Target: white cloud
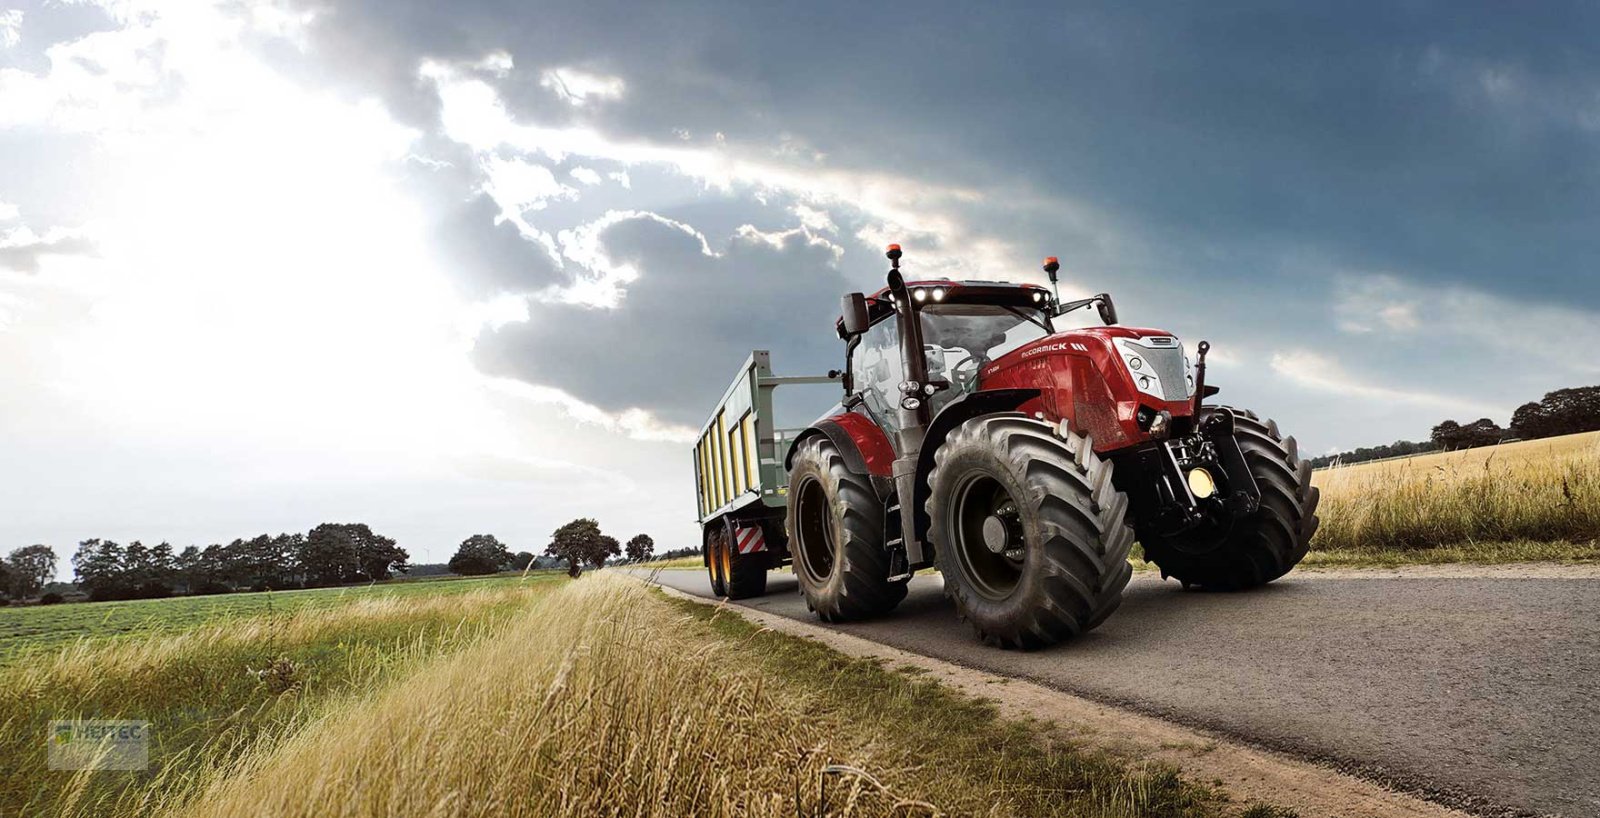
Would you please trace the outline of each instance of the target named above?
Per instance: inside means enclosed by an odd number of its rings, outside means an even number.
[[[543,209],[552,200],[575,198],[576,189],[558,182],[550,168],[517,159],[504,159],[492,156],[483,168],[488,180],[483,188],[501,207],[504,215],[508,218],[526,211]]]
[[[815,232],[837,233],[838,229],[832,218],[826,211],[817,209],[803,204],[797,204],[791,208],[791,212],[800,220],[801,225]]]
[[[0,221],[11,221],[19,218],[20,214],[20,210],[17,205],[0,201]]]
[[[602,182],[602,178],[598,172],[590,168],[579,166],[569,170],[569,175],[575,180],[585,185],[590,186],[598,185]]]
[[[608,174],[608,178],[618,182],[623,189],[631,189],[632,185],[630,175],[625,171],[617,171]]]
[[[1303,349],[1289,349],[1272,355],[1270,364],[1273,371],[1301,387],[1346,398],[1367,401],[1397,402],[1434,408],[1450,412],[1494,417],[1509,415],[1509,408],[1481,403],[1474,400],[1424,391],[1403,389],[1368,382],[1346,371],[1339,361],[1327,355]]]
[[[556,68],[546,70],[541,74],[540,85],[554,92],[559,98],[575,107],[582,107],[596,100],[618,99],[624,94],[625,84],[621,78],[596,74],[570,68]]]
[[[640,408],[632,408],[619,413],[610,413],[580,400],[561,390],[506,378],[485,378],[485,382],[493,389],[502,394],[533,403],[556,405],[574,420],[610,431],[624,434],[636,440],[681,443],[692,442],[698,435],[698,431],[690,427],[663,422],[648,411]]]
[[[1600,313],[1573,307],[1522,303],[1457,285],[1426,286],[1385,274],[1344,274],[1338,278],[1335,288],[1334,316],[1339,327],[1347,332],[1405,337],[1424,333],[1436,342],[1446,339],[1469,342],[1490,351],[1518,350],[1541,362],[1541,366],[1588,378],[1600,373],[1600,360],[1584,355],[1551,355],[1552,342],[1562,349],[1600,349]],[[1535,328],[1559,328],[1560,339],[1553,342],[1551,335]]]
[[[498,77],[508,76],[515,66],[512,56],[504,51],[494,51],[481,59],[474,65],[478,69]]]
[[[17,46],[21,39],[21,29],[23,21],[23,11],[15,9],[0,10],[0,48],[11,48]]]
[[[844,252],[843,247],[813,232],[809,227],[803,226],[784,231],[776,231],[764,232],[748,223],[737,228],[734,238],[747,241],[761,242],[776,250],[783,250],[790,239],[802,236],[807,245],[827,249],[833,256],[835,265],[842,259]]]
[[[624,294],[626,285],[638,278],[640,271],[632,265],[613,261],[605,251],[601,239],[607,229],[626,220],[646,219],[673,228],[694,238],[699,242],[702,254],[711,257],[717,256],[702,233],[689,225],[648,211],[628,210],[612,210],[597,219],[574,228],[560,231],[556,237],[563,257],[581,267],[583,271],[570,285],[552,288],[536,296],[547,302],[584,304],[596,307],[611,307],[619,303]]]

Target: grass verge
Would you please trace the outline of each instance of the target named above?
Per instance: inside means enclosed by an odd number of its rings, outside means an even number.
[[[482,587],[469,593],[395,594],[347,598],[336,607],[307,607],[266,616],[227,619],[182,631],[82,640],[54,651],[38,651],[0,670],[0,815],[150,815],[158,805],[184,800],[196,784],[241,759],[265,751],[353,696],[403,676],[434,657],[457,651],[497,632],[554,581],[532,580],[514,586]],[[77,719],[135,719],[152,723],[149,771],[74,773],[47,769],[46,743],[50,720]]]
[[[327,714],[278,745],[248,754],[210,777],[186,803],[165,805],[172,816],[682,816],[882,816],[935,815],[1207,816],[1230,813],[1223,797],[1164,768],[1145,768],[998,718],[992,707],[934,684],[764,629],[714,609],[671,601],[634,580],[598,574],[570,584],[512,621],[499,638],[479,642]]]

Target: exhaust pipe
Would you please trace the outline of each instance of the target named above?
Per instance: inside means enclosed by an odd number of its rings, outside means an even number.
[[[917,306],[898,267],[902,252],[899,244],[890,244],[886,255],[891,262],[888,283],[900,328],[899,338],[905,379],[900,386],[902,395],[899,408],[898,455],[893,464],[893,478],[899,500],[902,538],[909,566],[919,566],[925,559],[923,545],[916,535],[914,495],[919,454],[931,418],[926,391],[928,375],[926,354]]]

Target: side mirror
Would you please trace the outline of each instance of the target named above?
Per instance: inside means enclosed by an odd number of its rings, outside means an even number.
[[[862,334],[868,329],[869,319],[865,296],[859,292],[854,292],[845,295],[842,299],[842,308],[843,328],[847,337]]]
[[[1099,302],[1097,305],[1098,312],[1103,322],[1107,325],[1114,325],[1118,323],[1118,319],[1116,309],[1110,295],[1105,293],[1097,295]]]

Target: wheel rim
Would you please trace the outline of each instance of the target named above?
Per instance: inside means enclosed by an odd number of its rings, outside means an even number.
[[[819,480],[811,479],[802,483],[795,499],[796,507],[798,549],[801,566],[809,578],[819,582],[830,575],[834,561],[835,545],[827,493]]]
[[[954,494],[955,500],[950,512],[954,551],[962,572],[979,595],[992,600],[1002,600],[1010,596],[1021,580],[1027,552],[1017,503],[1001,483],[989,475],[979,474],[965,479]]]

